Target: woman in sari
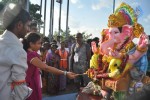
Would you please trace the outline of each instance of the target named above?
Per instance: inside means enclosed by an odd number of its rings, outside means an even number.
[[[47,82],[46,86],[47,84],[47,93],[50,94],[57,94],[59,91],[59,76],[57,75],[55,75],[51,73],[47,73],[46,78]],[[56,51],[58,46],[55,44],[51,44],[51,52],[48,53],[46,57],[46,63],[50,66],[52,66],[56,68],[59,68],[59,60],[60,60],[58,56],[59,55],[56,55],[55,51]]]

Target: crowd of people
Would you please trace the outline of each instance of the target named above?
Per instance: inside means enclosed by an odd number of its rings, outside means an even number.
[[[69,71],[73,72],[77,74],[81,74],[85,73],[88,69],[92,51],[90,45],[92,41],[94,41],[98,44],[99,41],[98,38],[91,39],[87,40],[88,41],[83,40],[83,37],[81,33],[77,33],[75,37],[76,38],[72,37],[68,38],[68,40],[62,41],[62,40],[61,36],[57,36],[56,40],[52,40],[54,41],[50,42],[47,36],[42,39],[42,45],[39,52],[38,52],[42,61],[48,65],[64,71]],[[42,71],[41,75],[42,75],[43,93],[52,94],[56,94],[60,91],[61,91],[65,90],[68,82],[66,77],[63,75],[58,76],[48,72]],[[78,88],[76,89],[79,90],[81,86],[82,87],[86,86],[90,80],[87,76],[87,75],[84,76],[80,75],[74,79],[74,86]]]
[[[88,69],[91,52],[89,45],[83,41],[83,37],[81,33],[77,33],[75,39],[71,37],[64,41],[61,41],[61,36],[57,36],[57,39],[50,42],[47,37],[42,38],[38,33],[37,23],[33,22],[30,16],[30,14],[19,5],[12,4],[7,6],[3,14],[3,25],[6,30],[4,32],[0,37],[0,67],[1,68],[0,73],[1,77],[0,78],[0,99],[7,100],[25,100],[23,99],[32,100],[42,100],[42,92],[41,88],[46,86],[46,92],[54,94],[62,90],[66,90],[66,76],[70,79],[75,79],[75,83],[79,89],[80,86],[84,86],[88,83],[89,79],[87,76],[78,75],[83,73]]]
[[[6,8],[3,14],[3,25],[6,29],[2,35],[0,37],[0,56],[1,54],[0,61],[0,69],[1,67],[0,76],[1,74],[0,81],[0,99],[3,100],[26,100],[24,99],[31,100],[42,100],[41,82],[40,73],[41,70],[52,73],[56,75],[63,75],[68,78],[73,79],[78,75],[74,73],[61,70],[49,65],[44,62],[44,58],[41,59],[41,58],[38,53],[41,47],[41,37],[35,32],[36,30],[33,24],[31,24],[31,20],[32,20],[29,13],[20,6],[20,5],[11,4],[6,7]],[[44,48],[47,43],[44,43]],[[30,29],[31,26],[31,31]]]

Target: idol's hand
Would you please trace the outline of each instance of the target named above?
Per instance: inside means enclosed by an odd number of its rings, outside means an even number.
[[[138,44],[138,47],[141,49],[147,48],[148,42],[148,37],[144,32],[140,37]]]
[[[117,58],[121,58],[121,54],[117,51],[111,49],[111,48],[107,48],[111,51],[109,51],[109,56],[111,56]]]

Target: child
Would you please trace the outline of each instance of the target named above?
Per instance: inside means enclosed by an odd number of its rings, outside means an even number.
[[[42,100],[42,93],[40,83],[40,76],[39,69],[46,71],[50,73],[53,73],[55,75],[61,75],[63,74],[70,78],[72,78],[72,79],[76,77],[76,74],[75,74],[71,72],[67,72],[59,70],[57,68],[47,65],[41,61],[39,55],[38,56],[37,52],[41,47],[41,38],[38,34],[34,33],[29,33],[31,34],[26,35],[23,41],[23,47],[24,49],[27,53],[27,58],[28,68],[26,72],[26,82],[29,87],[33,90],[33,92],[29,98],[26,100]],[[24,100],[22,99],[21,99],[20,100]],[[20,99],[16,99],[18,100]],[[52,84],[53,86],[53,83]]]

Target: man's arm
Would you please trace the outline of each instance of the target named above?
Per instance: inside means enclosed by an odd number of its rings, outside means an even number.
[[[8,58],[12,60],[10,60],[13,65],[12,66],[11,71],[12,75],[11,73],[11,79],[12,81],[16,81],[25,80],[26,75],[26,71],[28,67],[27,62],[27,56],[25,52],[23,50],[23,52],[20,50],[21,51],[17,50],[15,51],[10,54],[10,58]]]
[[[20,50],[14,50],[10,53],[9,57],[11,64],[12,62],[11,74],[10,79],[11,81],[12,91],[16,92],[15,93],[15,95],[13,99],[16,100],[25,100],[32,92],[32,90],[28,87],[27,86],[25,83],[26,73],[27,67],[28,69],[27,60],[27,56],[25,52],[26,51]],[[16,49],[18,49],[17,47]]]

